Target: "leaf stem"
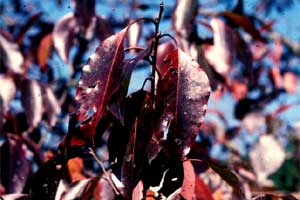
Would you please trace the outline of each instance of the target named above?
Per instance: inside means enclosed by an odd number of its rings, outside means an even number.
[[[108,173],[105,168],[103,163],[96,155],[92,148],[89,148],[89,152],[88,152],[95,160],[100,166],[103,172],[107,179],[107,180],[111,186],[117,196],[121,194],[121,193],[115,185],[111,179],[110,175]]]
[[[158,18],[155,19],[155,36],[153,44],[153,52],[151,58],[152,56],[152,76],[153,80],[155,80],[156,73],[155,73],[157,70],[156,64],[157,62],[157,51],[160,37],[161,33],[159,32],[159,28],[160,20],[161,20],[164,9],[164,5],[162,1],[160,4],[160,9],[159,13]],[[151,98],[154,103],[155,91],[155,81],[153,81],[151,83]]]

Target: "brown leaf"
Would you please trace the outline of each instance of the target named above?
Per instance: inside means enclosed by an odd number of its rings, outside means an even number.
[[[194,194],[195,190],[195,185],[196,177],[192,163],[188,160],[184,162],[183,163],[184,177],[181,189],[181,196],[185,199],[193,199]]]
[[[41,67],[41,68],[44,72],[47,68],[47,61],[49,57],[51,52],[51,48],[53,44],[52,38],[52,34],[49,34],[42,38],[42,39],[40,43],[38,48],[38,52],[37,56],[38,62]]]
[[[23,79],[21,85],[21,98],[22,106],[23,106],[29,128],[35,128],[41,120],[42,118],[43,111],[42,96],[42,92],[41,88],[39,84],[36,80],[27,79]]]
[[[181,50],[172,51],[165,60],[165,64],[169,66],[169,72],[158,82],[157,97],[157,109],[162,113],[169,112],[175,117],[171,126],[171,130],[175,130],[174,140],[182,147],[188,147],[197,134],[203,121],[210,92],[210,88],[209,81],[205,72],[201,68],[200,66]]]
[[[262,42],[266,42],[266,39],[262,37],[260,33],[256,28],[252,22],[249,18],[243,15],[242,15],[228,11],[226,11],[218,13],[218,16],[220,16],[224,17],[228,19],[234,24],[241,27],[252,36],[253,39],[258,40]]]

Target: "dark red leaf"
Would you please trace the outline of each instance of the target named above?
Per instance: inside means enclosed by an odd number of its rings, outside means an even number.
[[[88,119],[92,116],[91,125],[92,127],[96,127],[97,124],[101,117],[106,113],[109,100],[112,95],[116,90],[120,83],[121,75],[123,67],[124,51],[123,41],[126,33],[126,28],[120,32],[108,38],[97,48],[95,53],[90,57],[87,64],[83,68],[83,73],[78,84],[77,91],[75,99],[78,106],[76,110],[76,116],[79,121],[84,121]]]
[[[0,153],[1,151],[1,158],[3,162],[1,162],[1,183],[4,185],[6,193],[22,193],[29,175],[31,172],[31,166],[29,162],[26,157],[26,151],[27,149],[23,147],[24,145],[23,141],[21,137],[13,134],[6,134],[6,142],[1,145]]]
[[[212,193],[209,188],[203,181],[200,177],[201,176],[196,176],[195,181],[195,198],[198,200],[214,200]]]
[[[260,33],[256,28],[255,26],[249,18],[243,15],[237,14],[229,11],[226,11],[218,13],[218,15],[224,17],[228,19],[234,24],[241,27],[253,37],[253,39],[258,40],[262,42],[266,42],[266,39],[262,37]]]
[[[169,66],[169,71],[163,79],[158,81],[157,98],[157,109],[163,113],[169,113],[174,116],[173,124],[173,128],[171,127],[176,132],[173,139],[178,143],[180,147],[189,147],[190,143],[195,138],[198,133],[200,126],[203,121],[208,99],[210,92],[210,88],[209,81],[205,72],[201,68],[200,66],[181,50],[172,51],[165,60],[165,64]]]
[[[15,41],[19,44],[21,44],[25,35],[27,32],[40,17],[41,15],[41,13],[37,13],[35,14],[29,18],[25,25],[21,27],[21,29],[18,35],[16,36]]]

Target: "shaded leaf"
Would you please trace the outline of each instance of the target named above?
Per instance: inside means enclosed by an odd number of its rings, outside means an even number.
[[[30,183],[30,187],[31,195],[33,199],[40,199],[51,200],[55,199],[55,197],[58,185],[61,178],[64,170],[64,166],[56,161],[54,160],[49,160],[41,166],[38,170],[34,175]]]
[[[240,184],[238,179],[236,175],[230,171],[227,167],[222,166],[218,164],[214,161],[210,161],[208,160],[206,161],[210,168],[212,169],[227,183],[232,187],[233,187],[233,189],[239,193],[241,193]]]
[[[123,67],[122,74],[121,82],[118,89],[117,90],[112,96],[109,105],[109,110],[112,115],[123,125],[124,125],[124,114],[125,104],[126,94],[127,96],[130,81],[132,72],[133,72],[134,68],[141,60],[150,55],[151,51],[151,47],[146,49],[138,53],[137,52],[137,56],[131,59],[125,61],[125,63]]]
[[[41,68],[44,72],[47,68],[47,61],[49,57],[51,52],[51,48],[53,44],[52,38],[52,34],[47,34],[49,35],[44,36],[39,45],[38,50],[37,56],[38,62],[38,63],[41,67]]]
[[[26,117],[27,122],[29,127],[31,128],[35,128],[41,120],[42,118],[43,111],[42,96],[42,92],[41,88],[39,84],[36,80],[27,79],[23,79],[21,83],[21,98],[22,106],[23,106]]]
[[[21,137],[13,134],[7,134],[5,138],[6,142],[1,145],[1,157],[2,161],[5,160],[5,162],[1,162],[1,183],[4,185],[6,193],[22,193],[29,175],[31,172],[31,167],[29,162],[26,157],[26,152],[27,148],[24,145],[23,141]]]
[[[21,44],[25,35],[28,31],[40,17],[41,15],[40,11],[39,13],[37,13],[31,16],[28,20],[24,26],[22,26],[18,34],[15,38],[15,41],[19,44]]]

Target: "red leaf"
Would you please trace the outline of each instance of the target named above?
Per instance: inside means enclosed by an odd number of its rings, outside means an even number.
[[[192,163],[188,160],[184,162],[183,163],[184,177],[181,189],[181,196],[185,199],[193,199],[195,189],[195,185],[196,177]]]
[[[26,158],[26,152],[22,138],[19,136],[11,134],[6,134],[6,142],[1,145],[0,153],[1,151],[1,158],[3,162],[1,162],[1,182],[5,187],[7,193],[21,193],[25,186],[26,182],[31,170],[30,162]]]
[[[27,32],[40,17],[41,15],[41,13],[37,13],[35,14],[29,18],[25,25],[21,27],[21,29],[15,39],[18,44],[21,44],[25,35]]]
[[[195,181],[195,196],[197,200],[214,200],[212,193],[209,188],[203,181],[199,176],[196,176]]]
[[[188,147],[197,134],[203,121],[208,99],[210,92],[210,88],[209,81],[205,72],[201,68],[198,63],[194,61],[181,50],[172,51],[165,60],[165,64],[170,67],[165,77],[158,82],[157,97],[157,108],[159,111],[164,113],[169,112],[175,117],[171,126],[171,129],[176,131],[175,136],[181,147]]]
[[[21,84],[21,98],[22,106],[23,106],[29,128],[35,128],[38,124],[41,121],[43,112],[42,97],[42,92],[41,88],[39,84],[36,80],[24,79]]]
[[[49,34],[45,36],[41,41],[38,48],[38,52],[37,56],[38,62],[41,67],[41,68],[44,72],[47,68],[47,61],[50,55],[52,44],[53,46],[52,38],[52,34]]]
[[[168,42],[159,45],[157,51],[157,68],[161,76],[164,76],[165,74],[168,70],[168,66],[166,65],[164,65],[164,60],[165,58],[168,54],[176,49],[175,44],[174,46],[173,42]]]

